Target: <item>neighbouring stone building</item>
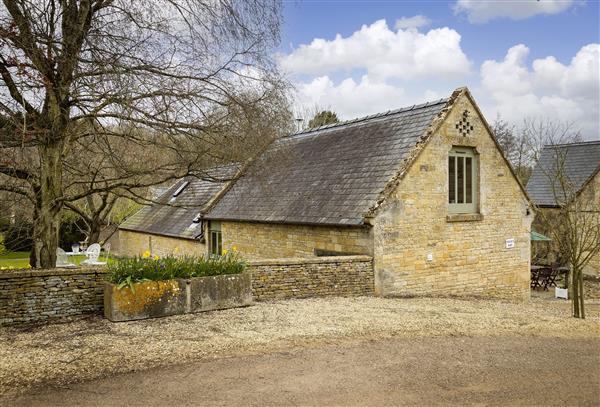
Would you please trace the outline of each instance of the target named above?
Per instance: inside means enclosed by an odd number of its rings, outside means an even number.
[[[225,187],[208,188],[213,195],[203,197],[200,211],[191,211],[187,223],[200,213],[201,231],[185,236],[195,250],[215,253],[234,248],[250,260],[282,258],[316,258],[322,256],[366,255],[372,257],[374,292],[379,295],[401,296],[424,295],[471,295],[523,299],[529,296],[530,230],[533,214],[528,196],[510,168],[479,109],[466,88],[460,88],[446,99],[299,132],[279,139],[235,176]],[[140,219],[150,217],[160,224],[159,228],[135,227],[125,222],[122,233],[137,233],[139,242],[163,234],[169,224],[168,213],[158,214],[162,209],[156,206],[137,216],[139,226],[151,223]],[[170,248],[181,240],[181,234],[173,233],[165,247]],[[130,244],[130,253],[137,253],[143,247]],[[170,190],[163,199],[169,199]]]
[[[212,169],[204,174],[202,178],[188,177],[177,182],[170,187],[157,198],[156,203],[145,207],[128,218],[119,227],[119,245],[118,254],[132,256],[142,254],[147,251],[160,256],[171,254],[203,255],[206,251],[204,229],[200,215],[205,206],[225,188],[227,180],[232,178],[238,170],[237,166],[231,165]]]
[[[541,153],[540,158],[527,185],[527,190],[532,200],[538,207],[539,213],[534,222],[536,229],[550,236],[549,228],[556,227],[559,223],[559,208],[569,203],[567,201],[574,197],[582,211],[581,219],[588,223],[592,222],[598,224],[600,220],[600,141],[591,141],[545,146]],[[560,251],[555,241],[549,244],[541,244],[536,249],[535,257],[539,257],[543,261],[563,261]],[[592,258],[584,272],[588,274],[600,275],[600,253]]]

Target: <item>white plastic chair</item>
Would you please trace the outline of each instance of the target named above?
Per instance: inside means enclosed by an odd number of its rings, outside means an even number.
[[[70,268],[77,267],[76,265],[70,262],[66,253],[63,249],[59,248],[57,248],[56,255],[56,267],[65,268]]]
[[[104,265],[107,263],[105,262],[99,262],[98,259],[100,255],[101,247],[98,243],[94,243],[88,247],[85,253],[87,259],[81,262],[80,264],[83,265]]]

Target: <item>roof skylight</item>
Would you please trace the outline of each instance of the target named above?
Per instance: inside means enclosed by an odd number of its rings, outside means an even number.
[[[171,196],[176,197],[181,194],[182,191],[189,185],[189,181],[185,181],[173,194],[173,195]]]

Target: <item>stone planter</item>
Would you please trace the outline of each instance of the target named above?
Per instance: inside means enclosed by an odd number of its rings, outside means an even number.
[[[133,290],[128,287],[120,289],[114,284],[106,283],[104,293],[104,316],[112,322],[135,320],[229,308],[247,306],[252,304],[251,273],[234,274],[162,281],[151,281],[134,284]]]

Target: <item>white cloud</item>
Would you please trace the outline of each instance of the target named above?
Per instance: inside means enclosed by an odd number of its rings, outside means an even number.
[[[425,16],[421,15],[416,15],[412,17],[403,17],[397,20],[395,26],[396,29],[416,29],[427,26],[431,24],[431,20]]]
[[[431,30],[424,34],[412,29],[391,31],[385,20],[380,20],[370,25],[365,25],[348,37],[343,37],[338,34],[333,40],[315,39],[308,45],[302,45],[290,54],[280,57],[280,64],[288,73],[322,75],[340,71],[347,72],[358,69],[363,70],[373,79],[400,78],[405,79],[419,77],[454,77],[469,73],[470,63],[460,46],[461,36],[454,30],[446,27]]]
[[[561,63],[551,56],[533,61],[530,68],[527,64],[528,48],[521,43],[509,49],[503,61],[487,60],[481,65],[481,83],[484,91],[493,101],[493,110],[509,121],[518,122],[527,117],[547,118],[574,122],[582,130],[584,137],[597,139],[599,134],[600,86],[600,44],[590,44],[582,47],[567,65]]]
[[[328,76],[320,76],[307,83],[302,84],[298,86],[298,104],[302,106],[322,106],[330,107],[344,119],[348,119],[385,111],[402,106],[406,101],[404,88],[371,79],[365,74],[358,82],[351,78],[345,79],[336,85]]]
[[[568,9],[577,3],[575,0],[546,0],[540,1],[528,0],[504,1],[458,0],[454,7],[455,14],[466,14],[468,19],[472,23],[484,23],[497,18],[507,18],[515,20],[520,20],[532,17],[541,14],[558,14]]]

